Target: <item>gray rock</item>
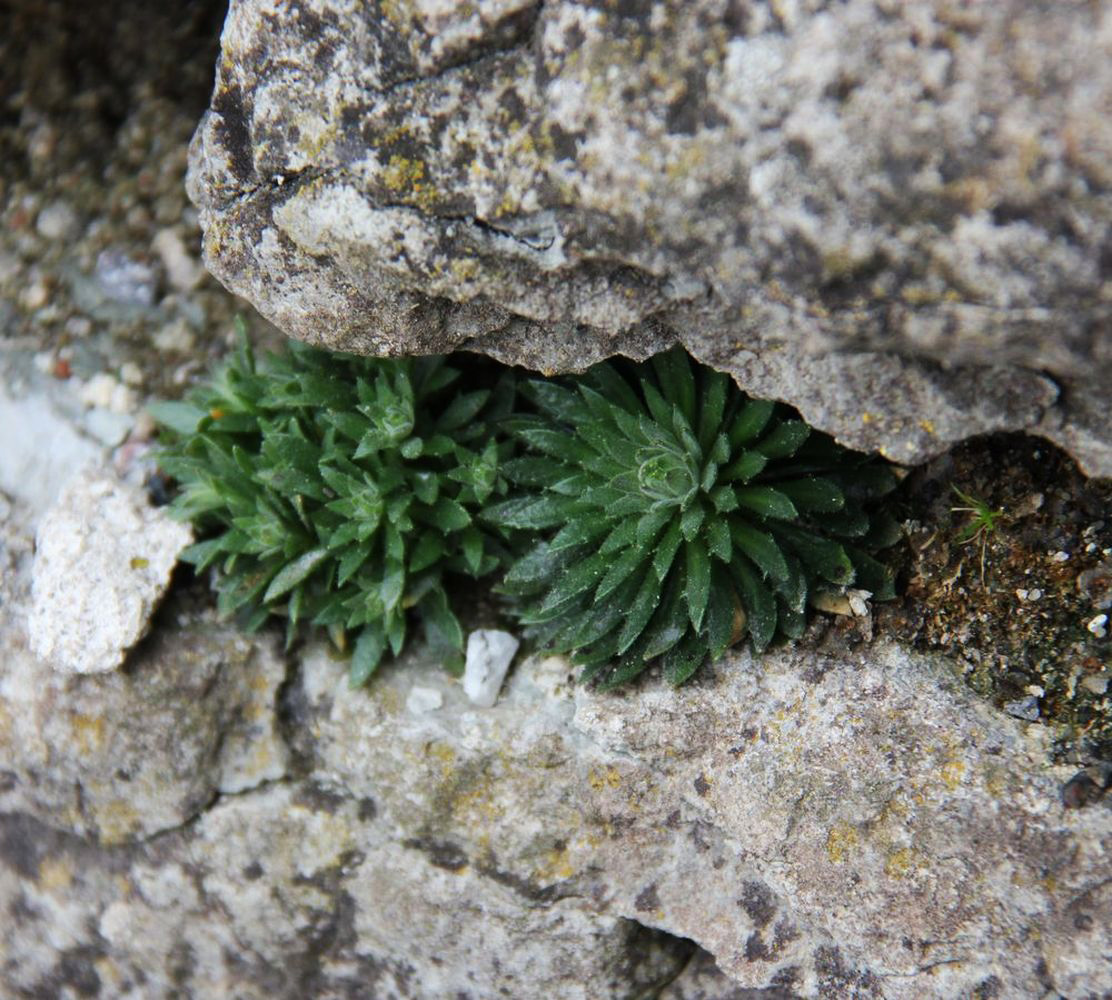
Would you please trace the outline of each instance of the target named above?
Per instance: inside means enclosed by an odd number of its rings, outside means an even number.
[[[30,596],[30,541],[24,505],[16,504],[14,516],[0,530],[0,754],[0,812],[20,812],[67,832],[114,845],[176,828],[196,817],[219,794],[234,794],[283,777],[287,769],[287,751],[278,731],[276,709],[278,687],[285,679],[286,667],[273,638],[246,638],[232,627],[215,623],[210,612],[195,612],[179,599],[162,610],[163,625],[133,652],[125,669],[93,675],[59,673],[30,653],[25,624]]]
[[[316,0],[279,19],[262,0],[238,0],[228,14],[215,93],[191,150],[190,192],[200,206],[208,268],[294,337],[370,353],[426,352],[465,347],[544,370],[578,369],[614,352],[643,356],[677,340],[756,394],[784,399],[846,443],[913,463],[977,432],[1022,428],[1046,435],[1070,450],[1090,473],[1112,474],[1109,402],[1112,341],[1105,271],[1112,214],[1112,72],[1101,5],[1004,2],[959,8],[932,0],[736,4],[713,0],[616,5],[572,0],[391,3],[378,17],[330,0]]]
[[[179,554],[193,539],[191,527],[171,519],[165,509],[152,507],[142,490],[92,469],[78,474],[43,518],[37,531],[32,604],[28,627],[32,652],[60,670],[85,674],[111,671],[122,663],[126,653],[147,631],[150,617],[166,589]]]

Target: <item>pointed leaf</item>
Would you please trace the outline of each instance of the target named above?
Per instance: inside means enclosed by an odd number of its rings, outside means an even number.
[[[687,541],[685,546],[686,556],[686,597],[691,623],[696,631],[700,631],[708,600],[711,576],[711,563],[705,547],[700,539]]]
[[[312,573],[328,554],[328,549],[321,547],[309,551],[284,567],[272,580],[263,598],[264,602],[270,602],[283,595],[296,586]]]

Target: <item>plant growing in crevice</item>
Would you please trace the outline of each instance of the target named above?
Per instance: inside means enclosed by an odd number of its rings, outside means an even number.
[[[899,537],[894,518],[871,507],[898,482],[888,466],[846,449],[797,418],[782,404],[747,398],[726,375],[690,363],[684,351],[675,349],[644,364],[603,363],[580,378],[522,383],[518,390],[537,410],[502,422],[526,451],[502,466],[517,494],[485,511],[487,521],[508,531],[543,534],[507,572],[499,589],[517,599],[517,616],[547,649],[572,653],[584,669],[581,676],[611,688],[630,681],[659,658],[667,680],[677,685],[745,635],[760,652],[779,634],[797,638],[804,630],[808,597],[817,587],[857,585],[882,600],[894,596],[891,572],[871,554]]]
[[[955,537],[958,544],[971,544],[980,540],[980,576],[982,587],[985,582],[985,570],[986,552],[989,541],[995,536],[1001,522],[1009,520],[1003,509],[992,510],[986,502],[960,489],[956,484],[952,484],[953,491],[965,505],[950,508],[952,513],[967,513],[972,515]]]
[[[219,610],[243,615],[248,628],[257,628],[271,615],[286,618],[288,642],[302,622],[325,627],[338,647],[352,649],[350,680],[354,687],[368,680],[389,648],[396,656],[406,640],[411,608],[450,669],[460,669],[463,632],[450,606],[443,582],[447,574],[483,577],[505,561],[500,540],[475,517],[482,506],[505,491],[498,445],[488,425],[512,406],[513,387],[507,375],[492,385],[461,387],[460,370],[440,358],[390,360],[334,354],[292,342],[287,353],[257,362],[244,336],[238,351],[183,402],[164,402],[151,407],[166,442],[158,463],[181,487],[171,506],[175,516],[193,521],[204,537],[183,556],[198,568],[215,567]]]

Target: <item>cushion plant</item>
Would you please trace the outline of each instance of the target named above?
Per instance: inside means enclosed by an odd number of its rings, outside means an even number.
[[[333,354],[291,342],[288,353],[257,363],[244,337],[239,351],[185,401],[156,404],[151,411],[164,428],[160,467],[181,486],[171,508],[177,516],[194,521],[205,538],[184,554],[198,569],[215,566],[220,611],[244,614],[247,626],[255,629],[271,614],[285,617],[290,638],[301,621],[326,627],[339,647],[352,646],[350,682],[359,686],[374,672],[388,647],[396,656],[405,642],[410,607],[452,670],[461,667],[462,632],[443,587],[446,573],[480,577],[502,564],[500,542],[474,515],[506,486],[499,473],[499,449],[488,423],[510,408],[513,389],[507,375],[493,385],[461,387],[460,370],[439,358],[391,360]]]
[[[795,638],[803,633],[807,600],[816,587],[858,585],[880,599],[893,596],[892,574],[870,553],[896,539],[894,520],[870,510],[870,502],[892,489],[897,479],[885,465],[843,448],[796,417],[786,406],[745,396],[726,375],[690,363],[685,353],[677,348],[642,365],[604,362],[579,379],[528,381],[518,387],[537,412],[512,416],[501,424],[526,450],[502,466],[518,493],[484,511],[485,520],[506,530],[541,535],[504,576],[500,589],[519,600],[517,615],[547,648],[571,653],[585,668],[582,676],[612,687],[627,682],[660,657],[666,678],[677,685],[746,634],[756,650],[764,650],[778,633]]]

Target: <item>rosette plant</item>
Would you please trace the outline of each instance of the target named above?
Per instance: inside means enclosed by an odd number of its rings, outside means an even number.
[[[778,635],[801,636],[809,597],[818,587],[859,586],[880,600],[894,595],[891,573],[871,553],[898,537],[893,519],[870,506],[898,482],[889,467],[843,448],[799,419],[784,405],[746,397],[727,376],[695,364],[678,347],[646,364],[602,363],[580,378],[523,382],[518,389],[536,410],[502,422],[525,450],[502,467],[517,492],[485,512],[485,519],[509,532],[533,532],[541,536],[504,576],[500,590],[518,600],[518,616],[547,649],[571,653],[584,668],[582,676],[610,688],[629,681],[659,659],[666,679],[678,685],[745,635],[760,652]]]
[[[499,448],[488,424],[511,407],[513,388],[507,377],[483,387],[460,388],[460,370],[437,357],[391,360],[328,353],[292,342],[286,354],[257,362],[244,337],[237,353],[185,401],[156,404],[151,411],[164,430],[159,465],[181,487],[170,508],[176,516],[193,521],[202,539],[183,555],[200,570],[214,566],[220,612],[242,614],[248,628],[257,628],[271,615],[286,619],[288,642],[302,622],[326,628],[339,648],[351,647],[350,682],[357,687],[370,677],[388,650],[400,653],[414,615],[451,670],[462,667],[463,631],[449,604],[443,581],[449,573],[481,578],[503,563],[502,543],[475,517],[482,506],[506,488],[499,471]]]

